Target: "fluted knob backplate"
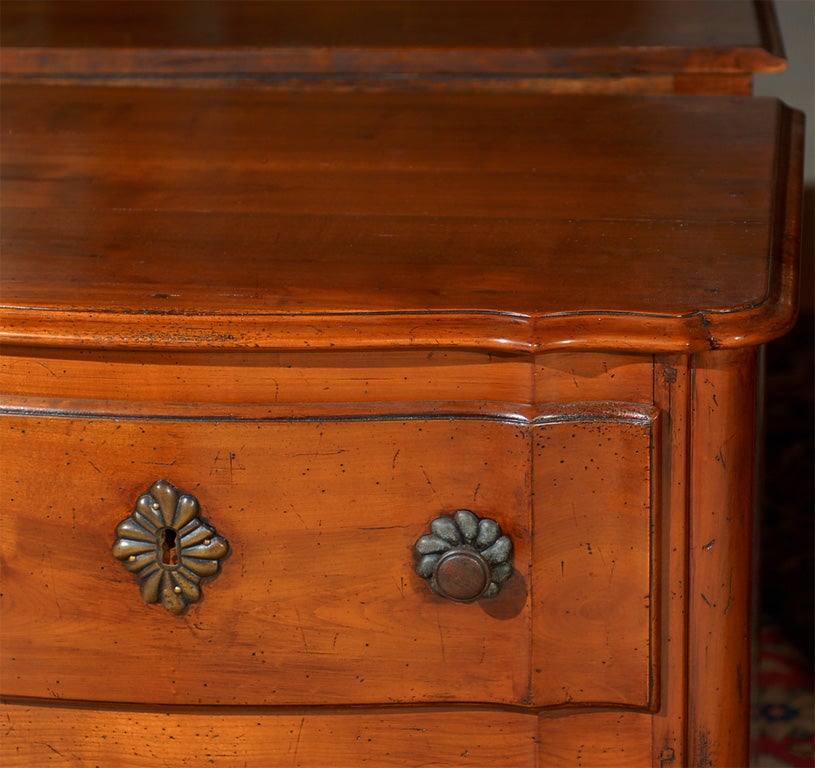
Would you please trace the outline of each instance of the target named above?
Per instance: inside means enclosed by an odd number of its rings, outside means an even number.
[[[419,538],[414,546],[417,574],[427,580],[433,590],[445,598],[459,602],[469,602],[497,595],[512,573],[511,557],[512,543],[508,536],[503,535],[499,523],[489,518],[480,518],[470,510],[462,509],[453,514],[437,518],[430,524],[430,532]]]

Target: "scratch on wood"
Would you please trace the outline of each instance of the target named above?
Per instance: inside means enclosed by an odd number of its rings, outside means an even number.
[[[296,509],[292,507],[292,511],[299,520],[307,532],[311,532],[309,527],[306,523],[304,519]]]
[[[727,603],[724,609],[724,614],[727,615],[731,607],[733,599],[733,570],[731,569],[729,574],[728,593],[728,598]]]
[[[437,613],[437,624],[439,635],[442,655],[442,659],[446,662],[446,650],[444,640],[443,631],[440,618]]]
[[[741,665],[738,665],[736,670],[737,676],[737,688],[739,701],[743,702],[745,697],[744,692],[744,679],[742,670]]]
[[[700,594],[700,595],[702,599],[709,607],[713,607],[713,606],[708,599],[705,594],[701,593]]]
[[[294,751],[294,760],[293,764],[296,764],[299,747],[300,742],[304,725],[305,716],[304,715],[301,719],[296,739]]]
[[[357,530],[364,531],[379,531],[396,530],[405,529],[409,526],[403,525],[385,525],[383,526],[362,526]]]
[[[419,468],[426,480],[427,484],[432,490],[434,495],[437,495],[434,487],[432,482],[427,473],[424,467],[420,463]]]
[[[709,542],[705,545],[703,545],[703,549],[707,551],[711,551],[714,546],[716,542],[715,538]]]
[[[393,457],[392,462],[392,469],[395,468],[398,458],[401,449],[397,449]]]
[[[214,457],[212,466],[210,470],[210,476],[214,475],[217,470],[217,467],[220,460],[220,449]]]
[[[50,581],[53,591],[54,601],[58,611],[58,615],[60,620],[62,619],[62,613],[57,591],[52,553],[49,547],[45,544],[45,549],[48,559],[48,564],[51,578]]]
[[[50,367],[44,363],[40,361],[34,361],[35,363],[46,370],[51,376],[56,378],[58,377]]]
[[[347,449],[325,450],[318,450],[302,453],[290,454],[294,457],[317,457],[341,455],[347,452]]]
[[[309,647],[308,645],[299,610],[295,609],[296,617],[297,615],[298,626],[301,636],[305,650],[309,653]]]
[[[714,457],[717,462],[721,463],[722,466],[725,470],[727,467],[727,463],[724,456],[722,447],[720,447],[718,452],[716,456]]]

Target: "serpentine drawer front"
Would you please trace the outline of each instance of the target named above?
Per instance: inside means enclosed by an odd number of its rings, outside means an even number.
[[[802,117],[773,101],[746,99],[337,92],[149,87],[3,85],[3,120],[2,460],[0,679],[3,765],[144,766],[158,760],[177,766],[419,766],[649,768],[746,765],[749,694],[750,548],[758,345],[784,332],[795,316]]]
[[[3,530],[8,553],[4,650],[15,660],[4,667],[4,693],[141,703],[274,704],[351,703],[447,701],[550,705],[567,701],[652,705],[651,464],[655,416],[649,411],[622,414],[593,407],[587,415],[555,410],[539,425],[501,418],[465,419],[435,418],[229,422],[5,416],[6,449],[28,460]],[[412,547],[435,519],[465,507],[499,522],[512,556],[494,556],[515,571],[497,595],[480,604],[461,605],[436,595],[415,571]],[[195,492],[205,524],[189,508],[180,527],[192,543],[148,540],[147,532],[166,531],[172,522],[149,524],[165,510],[185,509],[167,482],[149,489],[157,471]],[[154,574],[173,574],[166,597],[158,597],[159,578],[148,607],[136,583],[109,555],[115,537],[118,560]],[[231,553],[223,559],[221,574],[201,584],[200,595],[180,618],[172,614],[193,583],[224,553],[226,540]],[[604,653],[595,655],[586,642],[598,630],[609,636]],[[132,670],[143,663],[152,666],[149,685],[138,685]],[[486,549],[500,537],[481,526]],[[37,482],[44,464],[51,468],[48,485]],[[530,507],[532,474],[540,493]],[[575,529],[564,536],[564,517]]]

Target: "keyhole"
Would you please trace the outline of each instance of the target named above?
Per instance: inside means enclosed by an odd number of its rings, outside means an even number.
[[[166,565],[178,565],[177,537],[177,533],[175,529],[171,528],[165,528],[160,532],[161,558],[162,563]]]

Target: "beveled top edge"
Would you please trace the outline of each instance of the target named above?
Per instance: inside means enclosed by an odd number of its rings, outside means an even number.
[[[620,313],[567,313],[529,317],[499,313],[411,312],[319,315],[157,316],[154,326],[130,314],[27,309],[0,306],[0,345],[61,348],[194,350],[253,351],[431,349],[473,349],[506,354],[533,354],[546,350],[598,351],[603,350],[636,351],[648,353],[690,353],[716,349],[756,346],[784,334],[794,323],[797,314],[791,304],[778,306],[769,302],[741,312],[700,312],[682,317]]]
[[[196,2],[201,24],[180,24],[180,17],[188,18],[191,4],[130,2],[15,3],[3,2],[4,19],[0,61],[6,76],[160,76],[460,74],[547,75],[776,72],[786,65],[773,9],[769,0],[700,2],[641,0],[547,2],[415,3],[406,2],[260,3]],[[461,24],[462,15],[468,15],[470,24]]]
[[[213,313],[161,313],[12,305],[0,306],[0,343],[21,346],[118,349],[304,350],[311,349],[464,348],[518,354],[553,349],[596,350],[634,350],[642,352],[692,352],[758,345],[785,333],[795,321],[797,298],[797,262],[800,245],[800,214],[802,202],[803,115],[778,105],[774,162],[775,196],[772,201],[766,289],[747,305],[710,309],[700,308],[685,314],[660,314],[644,311],[571,311],[522,314],[461,308],[367,312]]]

